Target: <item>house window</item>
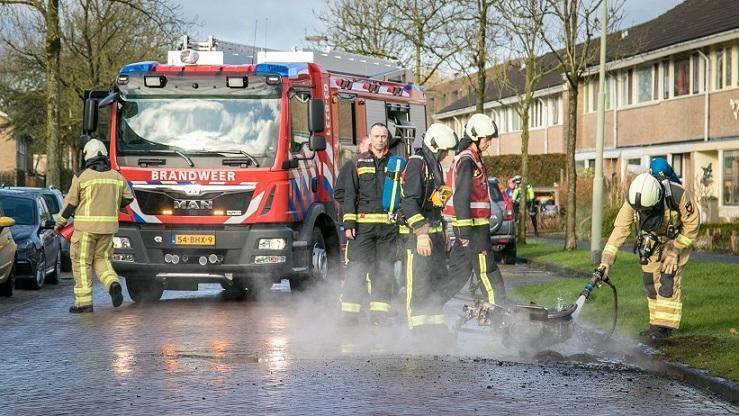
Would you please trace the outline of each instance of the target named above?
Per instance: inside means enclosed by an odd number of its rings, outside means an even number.
[[[653,66],[653,85],[652,89],[653,95],[652,99],[655,101],[659,99],[659,65],[660,64],[656,63]]]
[[[637,73],[638,74],[639,96],[639,103],[651,101],[653,96],[653,80],[652,67],[650,66],[648,67],[644,67],[639,69]]]
[[[683,176],[683,154],[674,154],[672,157],[672,166],[673,170],[678,177],[682,178]]]
[[[695,94],[699,93],[699,84],[701,83],[700,70],[700,61],[701,61],[700,57],[697,53],[692,55],[692,93]]]
[[[590,99],[592,104],[591,107],[592,111],[598,111],[599,105],[598,95],[599,91],[598,78],[597,80],[597,77],[592,80],[591,79],[590,94]]]
[[[628,159],[627,162],[627,172],[630,173],[641,173],[642,169],[641,164],[641,159],[639,158],[636,158],[632,159]]]
[[[726,63],[725,64],[726,68],[725,70],[726,78],[725,85],[727,86],[731,86],[732,84],[732,48],[726,48],[725,51],[725,59]]]
[[[739,205],[739,150],[733,150],[723,152],[723,201],[724,205]]]
[[[723,49],[716,50],[716,89],[722,89],[724,84],[723,85],[724,77],[724,66],[723,53]]]
[[[543,123],[543,113],[544,107],[541,100],[536,99],[536,100],[533,104],[531,109],[532,109],[530,117],[530,126],[533,128],[542,127]]]
[[[518,112],[515,108],[511,108],[512,121],[511,126],[511,131],[520,131],[521,129],[521,120],[520,116]]]
[[[551,125],[558,125],[559,123],[559,114],[561,102],[561,96],[558,96],[552,100],[552,120]]]
[[[669,85],[670,87],[669,76],[669,61],[663,61],[661,65],[662,67],[661,74],[662,72],[662,89],[663,99],[668,99],[670,96],[670,90]]]
[[[690,61],[687,57],[683,59],[679,59],[674,62],[674,97],[686,95],[690,93]]]

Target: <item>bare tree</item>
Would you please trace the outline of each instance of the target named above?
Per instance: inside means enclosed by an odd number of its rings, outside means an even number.
[[[360,0],[326,0],[325,10],[319,11],[314,10],[314,14],[326,29],[322,34],[325,42],[331,47],[354,53],[389,59],[402,59],[405,51],[402,41],[395,31],[386,30],[393,24],[390,8],[391,0],[364,1]]]
[[[84,90],[106,86],[113,80],[119,68],[126,63],[147,59],[155,59],[162,55],[175,37],[188,23],[179,17],[179,8],[168,1],[142,0],[71,0],[59,4],[57,11],[63,16],[58,31],[60,42],[59,62],[55,64],[59,88],[55,94],[56,105],[51,113],[48,106],[44,117],[35,106],[34,111],[24,111],[38,101],[36,91],[48,89],[48,57],[45,36],[47,23],[42,14],[29,10],[28,4],[0,6],[5,12],[3,22],[7,27],[7,33],[3,32],[1,40],[5,48],[3,61],[13,63],[0,68],[0,103],[9,106],[15,131],[37,137],[43,125],[48,136],[49,113],[56,117],[53,158],[47,141],[48,168],[47,185],[61,186],[61,179],[53,180],[50,175],[61,173],[61,150],[72,146],[72,167],[77,170],[76,150],[81,122],[81,98]],[[43,151],[35,145],[36,151]]]
[[[518,58],[497,67],[494,83],[498,86],[500,98],[512,92],[518,98],[512,107],[521,119],[521,173],[522,181],[520,185],[519,205],[523,214],[526,205],[526,193],[529,172],[528,157],[530,109],[534,99],[534,93],[544,77],[560,69],[559,63],[549,55],[541,56],[545,46],[541,36],[545,29],[545,19],[547,12],[548,0],[502,0],[496,7],[510,41],[507,46],[511,53]],[[518,226],[518,235],[517,240],[521,243],[526,244],[526,215],[522,214]]]
[[[598,10],[602,0],[547,0],[553,27],[549,30],[541,32],[542,38],[562,66],[568,90],[568,105],[566,143],[566,176],[567,184],[566,223],[564,249],[573,251],[576,247],[576,171],[575,160],[577,133],[577,109],[579,86],[586,68],[593,62],[595,49],[594,36],[600,27]],[[618,24],[617,12],[622,2],[618,0],[609,13],[609,28]]]
[[[61,48],[59,17],[59,0],[48,0],[44,2],[40,0],[0,0],[0,10],[7,14],[9,8],[16,7],[27,7],[38,14],[43,18],[45,35],[44,50],[46,81],[46,145],[47,161],[46,186],[59,186],[60,182],[59,143],[59,67]]]
[[[495,53],[495,48],[498,44],[498,39],[502,33],[500,19],[495,12],[495,5],[503,0],[457,0],[459,4],[458,8],[461,13],[456,26],[449,25],[450,32],[449,37],[451,43],[458,46],[452,50],[458,49],[458,53],[451,55],[449,61],[455,71],[464,74],[471,91],[476,95],[476,112],[483,112],[488,81],[487,70]]]
[[[351,52],[391,59],[399,59],[405,66],[410,65],[414,71],[414,81],[418,84],[423,85],[433,78],[439,68],[443,66],[448,58],[459,51],[458,46],[449,41],[448,35],[459,18],[458,0],[379,0],[375,2],[366,2],[358,0],[327,0],[325,12],[319,13],[314,11],[317,17],[327,28],[324,32],[328,45]]]

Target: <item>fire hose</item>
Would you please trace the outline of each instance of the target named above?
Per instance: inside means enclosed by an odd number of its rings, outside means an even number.
[[[472,306],[464,305],[463,314],[456,326],[458,332],[465,323],[474,319],[481,326],[489,326],[502,334],[502,340],[513,345],[525,346],[530,349],[537,350],[564,342],[574,334],[573,322],[582,310],[586,299],[588,299],[595,288],[606,284],[612,289],[614,298],[612,324],[605,337],[600,340],[598,344],[606,342],[615,331],[617,322],[618,306],[617,290],[605,274],[605,270],[597,268],[581,292],[575,304],[560,310],[550,310],[540,305],[535,304],[523,305],[501,305],[491,304],[478,299]]]

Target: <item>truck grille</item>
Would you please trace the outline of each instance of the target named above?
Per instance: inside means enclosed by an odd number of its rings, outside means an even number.
[[[196,196],[186,194],[184,191],[174,190],[135,189],[134,193],[140,207],[145,215],[158,215],[171,212],[171,215],[186,216],[210,216],[219,211],[223,212],[219,215],[244,215],[249,205],[253,192],[252,190],[204,192]]]

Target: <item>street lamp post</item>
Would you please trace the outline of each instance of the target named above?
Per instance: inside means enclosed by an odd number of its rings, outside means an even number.
[[[593,264],[598,264],[601,258],[603,198],[603,186],[604,182],[603,171],[604,122],[605,103],[606,51],[607,21],[607,0],[602,0],[601,7],[601,30],[600,45],[599,90],[597,118],[596,143],[595,172],[593,187],[592,217],[591,232],[591,260]]]

